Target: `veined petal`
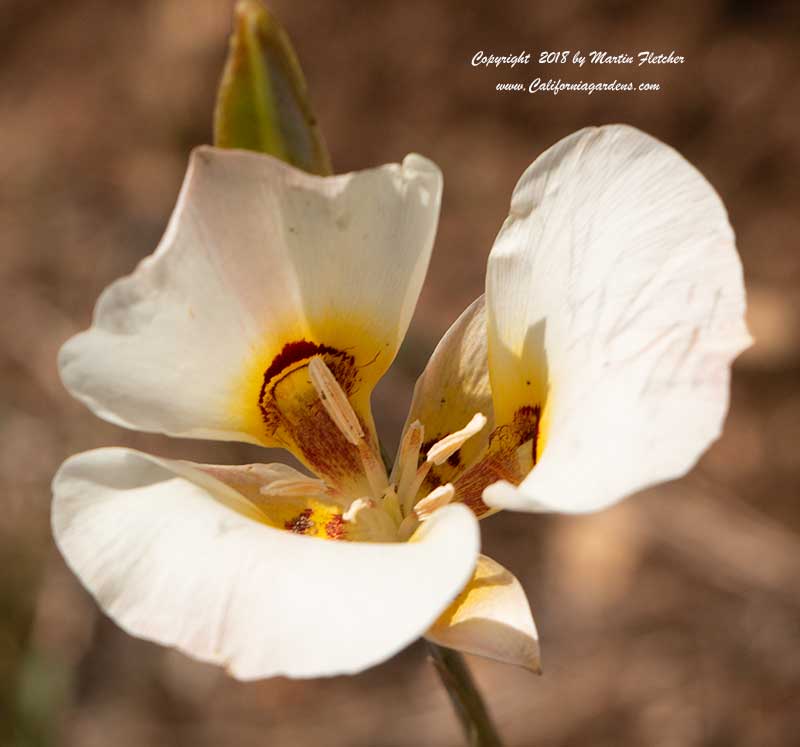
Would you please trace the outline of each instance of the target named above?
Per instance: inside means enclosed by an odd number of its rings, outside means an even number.
[[[481,555],[472,578],[465,588],[427,632],[426,638],[442,646],[516,665],[540,672],[541,666],[538,635],[525,593],[519,582],[508,570],[487,556]]]
[[[489,383],[487,355],[486,321],[484,297],[481,296],[472,303],[453,324],[440,341],[415,386],[414,393],[404,432],[417,420],[424,426],[424,442],[420,450],[423,457],[431,445],[464,427],[476,413],[481,413],[489,419],[486,425],[443,464],[431,467],[422,489],[426,493],[435,487],[451,481],[485,452],[493,423],[492,397]]]
[[[510,213],[490,254],[487,278],[490,372],[497,423],[508,422],[521,407],[542,407],[538,465],[518,487],[502,482],[485,489],[484,500],[489,505],[535,511],[583,512],[602,508],[648,485],[684,474],[718,435],[727,409],[730,363],[750,342],[743,319],[745,302],[741,268],[727,214],[716,192],[699,172],[670,147],[628,126],[584,129],[552,146],[525,172],[514,191]]]
[[[257,509],[231,488],[189,463],[164,460],[126,449],[101,449],[69,458],[54,479],[53,529],[56,541],[68,564],[105,610],[126,632],[177,648],[201,660],[225,665],[237,679],[252,679],[277,675],[308,677],[356,672],[382,661],[425,632],[472,576],[479,548],[478,524],[466,507],[445,506],[420,527],[412,542],[388,544],[321,541],[268,527]]]
[[[67,341],[60,355],[61,374],[67,388],[98,415],[119,425],[178,436],[245,441],[290,447],[309,465],[326,454],[314,453],[314,443],[334,439],[335,430],[313,439],[308,432],[308,403],[316,397],[305,369],[311,356],[320,355],[334,373],[373,440],[369,398],[373,386],[389,366],[407,329],[426,271],[438,219],[442,177],[435,164],[411,154],[402,163],[335,177],[310,176],[266,155],[203,147],[194,151],[175,211],[158,249],[129,276],[114,283],[100,296],[91,329]],[[323,414],[317,428],[329,425]]]

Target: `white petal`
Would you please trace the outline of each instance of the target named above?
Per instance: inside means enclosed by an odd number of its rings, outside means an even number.
[[[440,645],[531,669],[539,673],[541,664],[538,635],[525,593],[519,582],[508,570],[487,556],[481,555],[474,574],[468,585],[426,634],[426,638]]]
[[[532,510],[579,512],[602,508],[648,485],[685,474],[720,432],[728,403],[730,363],[750,343],[743,319],[745,301],[741,267],[725,209],[710,183],[674,150],[631,127],[612,126],[580,131],[550,148],[523,175],[514,192],[510,212],[490,255],[487,280],[490,370],[497,422],[504,422],[526,401],[526,383],[532,381],[538,397],[544,396],[543,445],[539,463],[517,489],[502,483],[485,490],[484,501],[493,506]]]
[[[204,147],[194,151],[175,211],[158,249],[128,277],[113,283],[100,297],[91,329],[67,342],[60,355],[61,375],[68,389],[102,417],[120,425],[181,436],[274,443],[265,430],[258,402],[265,373],[287,344],[303,341],[344,351],[353,358],[357,377],[353,387],[360,416],[369,422],[369,392],[391,362],[408,326],[426,270],[438,219],[442,176],[434,164],[419,156],[371,170],[328,178],[309,175],[265,155]]]
[[[249,679],[279,675],[307,677],[356,672],[384,660],[424,633],[471,577],[479,549],[477,522],[464,506],[446,506],[420,528],[414,542],[390,544],[338,542],[303,537],[259,523],[258,512],[229,487],[188,463],[163,460],[125,449],[102,449],[74,456],[64,464],[54,480],[53,532],[66,561],[108,614],[130,634],[175,647],[199,659],[226,665],[237,678]]]

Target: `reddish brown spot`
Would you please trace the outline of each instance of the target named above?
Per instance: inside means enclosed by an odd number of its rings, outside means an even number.
[[[520,408],[515,412],[512,425],[516,432],[516,435],[520,444],[532,439],[534,441],[538,440],[539,424],[541,413],[541,405],[525,406]]]
[[[332,347],[303,339],[287,343],[266,369],[264,373],[258,404],[267,433],[290,449],[301,454],[304,461],[313,467],[315,472],[335,485],[345,476],[358,474],[362,468],[357,448],[347,441],[327,414],[321,401],[310,385],[307,391],[302,387],[290,387],[290,396],[281,396],[281,386],[293,376],[306,376],[303,370],[312,356],[320,355],[348,397],[356,392],[360,380],[359,369],[352,354]]]
[[[433,445],[439,438],[431,438],[421,443],[417,461],[417,467],[419,468],[426,460],[426,453]]]
[[[310,507],[301,512],[298,516],[293,519],[286,521],[284,525],[285,529],[300,534],[305,534],[314,529],[315,525],[311,518],[313,511]]]
[[[516,411],[511,422],[495,429],[490,436],[490,451],[508,451],[515,450],[524,443],[528,441],[534,441],[534,461],[536,454],[536,444],[538,437],[541,408],[538,404],[534,406],[523,406]]]
[[[297,341],[286,343],[282,349],[275,357],[264,373],[264,387],[268,384],[270,380],[279,374],[294,363],[311,357],[315,355],[340,352],[328,346],[322,345],[306,340]]]
[[[455,468],[459,467],[461,463],[460,450],[458,450],[448,457],[446,461],[451,467]]]
[[[259,407],[265,422],[269,424],[269,415],[268,411],[269,405],[269,390],[271,382],[293,364],[310,358],[315,355],[334,354],[340,352],[333,348],[306,340],[300,340],[284,344],[282,350],[278,353],[264,372],[262,383],[259,394]]]
[[[525,406],[521,408],[515,413],[512,427],[514,428],[516,436],[520,445],[529,440],[532,442],[532,460],[535,466],[537,458],[537,453],[541,412],[541,405],[534,406]]]
[[[258,403],[264,421],[272,434],[280,417],[275,411],[273,393],[282,378],[281,374],[294,364],[311,358],[316,355],[321,355],[340,385],[348,395],[354,390],[358,371],[353,356],[343,351],[323,344],[319,344],[306,340],[300,340],[285,344],[264,372]]]
[[[427,493],[442,485],[453,481],[462,470],[463,464],[460,449],[447,458],[446,462],[440,465],[431,465],[430,469],[422,484],[421,493]],[[422,464],[425,460],[427,451],[437,442],[446,436],[446,433],[439,433],[421,444],[418,462],[418,466]]]
[[[432,446],[440,440],[447,434],[440,434],[421,443],[418,464],[419,465],[425,460],[425,456]],[[460,449],[447,458],[447,462],[451,467],[456,468],[461,465]]]
[[[515,468],[517,459],[512,451],[503,451],[488,454],[477,464],[461,475],[454,484],[456,491],[456,499],[464,503],[479,517],[489,510],[482,500],[482,493],[485,487],[500,480],[505,480],[516,483],[520,478]]]
[[[328,538],[336,540],[341,540],[345,539],[345,522],[341,514],[336,514],[325,524],[325,530]]]
[[[520,407],[515,413],[511,423],[496,428],[490,436],[489,450],[481,461],[460,475],[454,484],[456,491],[456,500],[462,501],[479,517],[489,510],[482,500],[483,490],[489,485],[502,479],[516,485],[526,476],[520,471],[516,450],[523,444],[530,441],[532,445],[532,464],[536,464],[541,407],[537,405]]]

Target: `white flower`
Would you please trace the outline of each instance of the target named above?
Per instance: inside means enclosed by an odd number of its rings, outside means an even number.
[[[582,512],[602,508],[652,483],[682,475],[718,435],[727,407],[730,363],[750,341],[743,322],[744,290],[733,235],[721,202],[707,181],[675,151],[630,127],[616,126],[582,130],[551,147],[523,174],[489,259],[486,293],[465,311],[442,340],[417,385],[392,475],[382,466],[370,408],[370,393],[397,353],[423,283],[438,219],[442,178],[436,166],[419,156],[365,172],[325,178],[308,175],[266,156],[205,148],[195,151],[172,219],[157,252],[100,297],[91,328],[67,342],[59,358],[67,388],[101,417],[123,426],[185,437],[236,440],[290,449],[312,475],[281,465],[213,466],[160,459],[127,449],[101,449],[69,458],[54,480],[53,533],[68,563],[109,614],[128,632],[228,666],[237,678],[328,675],[358,671],[380,662],[423,634],[444,645],[537,669],[539,644],[524,592],[511,573],[479,553],[478,519],[499,510]]]

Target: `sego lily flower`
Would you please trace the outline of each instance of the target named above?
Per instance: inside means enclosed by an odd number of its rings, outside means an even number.
[[[741,270],[725,209],[707,181],[673,149],[630,127],[613,126],[579,131],[546,151],[524,172],[489,258],[486,292],[461,315],[439,344],[418,383],[391,474],[383,466],[370,408],[370,392],[393,360],[411,318],[428,263],[438,219],[442,178],[433,163],[412,154],[401,164],[335,177],[311,176],[265,155],[203,147],[195,151],[174,213],[156,253],[102,294],[90,329],[65,343],[59,362],[66,387],[101,417],[126,427],[184,437],[242,441],[290,450],[309,472],[282,465],[215,466],[162,459],[127,449],[99,449],[67,459],[54,480],[53,527],[56,541],[70,566],[111,617],[130,633],[227,666],[237,678],[328,675],[362,670],[389,657],[421,634],[442,645],[538,669],[538,638],[524,593],[512,573],[479,552],[478,521],[499,510],[585,512],[603,508],[648,485],[684,474],[718,435],[727,407],[730,363],[749,341],[743,320],[744,298]]]

